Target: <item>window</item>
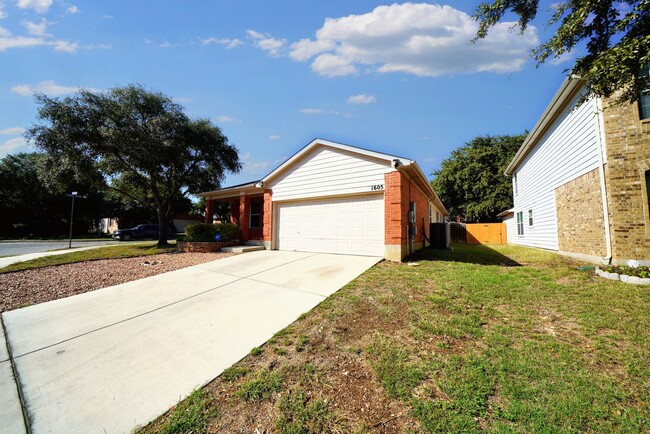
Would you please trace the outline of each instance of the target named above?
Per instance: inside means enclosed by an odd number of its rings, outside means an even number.
[[[640,93],[638,102],[639,108],[640,119],[650,119],[650,89],[646,89]],[[639,79],[643,79],[648,80],[650,77],[650,63],[643,67],[639,74]]]
[[[528,214],[529,226],[533,226],[533,212],[531,208],[529,211],[528,209]]]
[[[513,177],[513,181],[514,191],[515,194],[518,194],[518,186],[517,177],[517,173],[515,173]]]
[[[256,202],[251,202],[250,207],[250,211],[249,228],[259,228],[260,226],[260,215],[261,203],[258,201],[254,201]]]
[[[524,230],[523,215],[523,211],[521,211],[517,213],[517,229],[518,235],[524,235]]]

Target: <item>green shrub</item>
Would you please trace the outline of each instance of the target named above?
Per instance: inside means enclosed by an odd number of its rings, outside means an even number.
[[[221,234],[221,241],[231,241],[238,238],[239,230],[237,225],[231,223],[209,224],[196,223],[188,225],[185,229],[185,240],[191,242],[213,242],[217,233]]]
[[[185,228],[186,240],[190,242],[208,242],[215,241],[215,236],[217,232],[216,225],[210,224],[195,223],[189,225]]]
[[[238,225],[231,223],[220,223],[220,224],[213,225],[217,227],[217,232],[221,234],[222,241],[232,241],[238,239],[239,235],[239,229]]]

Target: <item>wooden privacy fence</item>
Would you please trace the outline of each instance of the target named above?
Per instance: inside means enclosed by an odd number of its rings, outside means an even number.
[[[467,224],[454,222],[450,224],[451,240],[455,242],[461,242],[469,244],[507,244],[506,225],[503,223],[483,223]]]

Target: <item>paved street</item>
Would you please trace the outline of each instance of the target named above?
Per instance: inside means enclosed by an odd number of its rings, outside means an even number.
[[[67,248],[69,244],[67,240],[62,240],[58,241],[42,241],[8,242],[0,242],[0,256],[8,256],[21,255],[31,253],[36,253]],[[72,248],[95,246],[100,245],[109,245],[119,243],[119,241],[106,240],[90,241],[80,241],[72,240]]]

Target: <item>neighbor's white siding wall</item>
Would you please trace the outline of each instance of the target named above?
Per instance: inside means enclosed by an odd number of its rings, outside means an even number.
[[[507,222],[509,243],[558,250],[557,224],[554,189],[598,167],[599,140],[597,107],[595,100],[589,100],[573,111],[569,111],[576,105],[578,96],[568,106],[567,111],[555,121],[533,150],[517,169],[518,193],[514,194],[514,214],[512,223]],[[517,235],[516,214],[523,210],[524,224],[524,235]],[[529,209],[533,210],[533,227],[529,226],[528,213]],[[590,217],[576,215],[576,220]]]
[[[506,225],[506,229],[507,241],[509,244],[513,242],[510,241],[517,236],[516,215],[514,214],[508,214],[502,218],[502,222]]]
[[[394,170],[388,162],[383,162],[355,154],[350,154],[344,151],[319,146],[306,156],[291,169],[270,182],[268,187],[272,189],[272,201],[279,201],[360,193],[372,193],[371,185],[384,185],[384,174]]]

